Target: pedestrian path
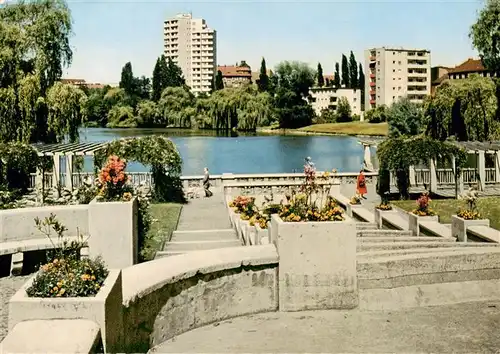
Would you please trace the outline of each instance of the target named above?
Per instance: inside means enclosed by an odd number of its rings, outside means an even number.
[[[207,198],[202,195],[200,198],[190,199],[188,203],[183,206],[177,228],[173,233],[171,240],[165,244],[163,251],[157,253],[157,258],[187,253],[192,251],[241,246],[242,244],[230,222],[226,206],[222,187],[212,187],[213,197]]]

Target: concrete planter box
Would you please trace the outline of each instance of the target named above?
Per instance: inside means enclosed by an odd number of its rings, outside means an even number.
[[[466,220],[456,215],[452,215],[451,225],[452,231],[452,237],[456,237],[459,241],[463,242],[467,242],[467,228],[471,226],[485,226],[490,227],[490,219]]]
[[[89,230],[90,236],[88,241],[89,249],[89,256],[94,257],[101,256],[109,268],[116,269],[120,269],[128,267],[138,263],[138,254],[139,250],[138,239],[138,206],[137,199],[135,198],[127,202],[99,202],[94,199],[89,205]]]
[[[271,222],[271,240],[276,243],[280,261],[279,268],[279,311],[296,311],[322,309],[351,309],[357,307],[359,302],[356,269],[356,224],[348,217],[346,221],[336,222],[285,222],[277,215],[273,215]]]
[[[239,217],[239,214],[236,213],[233,209],[234,208],[228,208],[228,212],[231,225],[235,228],[236,226],[236,222]]]
[[[250,237],[250,231],[249,229],[251,228],[250,224],[248,220],[240,220],[240,238],[243,239],[244,243],[244,245],[249,245],[250,243],[249,239]]]
[[[398,211],[393,209],[389,210],[382,210],[375,208],[374,211],[375,223],[376,223],[378,228],[381,229],[382,229],[383,225],[383,215],[386,214],[392,213],[393,214],[398,214]]]
[[[352,210],[359,207],[362,207],[362,204],[352,204],[348,202],[346,205],[346,212],[349,217],[353,218],[353,212]]]
[[[13,329],[15,325],[23,321],[36,320],[67,319],[85,319],[93,321],[99,325],[104,347],[106,353],[115,353],[122,352],[121,344],[123,341],[123,323],[122,304],[123,300],[122,291],[122,281],[121,270],[110,270],[102,288],[95,297],[61,298],[38,298],[28,297],[25,290],[30,287],[35,277],[30,278],[14,295],[10,300],[9,305],[9,319],[8,321],[9,331]]]
[[[440,220],[439,219],[438,215],[430,216],[419,216],[412,213],[408,213],[409,223],[409,230],[412,231],[413,235],[418,236],[420,235],[420,228],[419,223],[422,221],[434,221],[438,222]]]
[[[267,225],[268,229],[263,229],[258,225],[255,226],[256,230],[256,233],[257,245],[261,245],[268,244],[270,243],[269,228],[271,223],[269,221]]]

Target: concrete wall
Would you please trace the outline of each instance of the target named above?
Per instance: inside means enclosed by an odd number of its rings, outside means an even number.
[[[150,348],[186,331],[215,322],[234,317],[262,312],[276,311],[278,307],[278,285],[277,276],[278,256],[274,245],[228,248],[194,252],[173,257],[164,258],[123,269],[124,315],[124,321],[126,348],[129,352],[145,352]]]
[[[77,228],[81,235],[89,235],[88,210],[88,205],[73,205],[69,206],[55,206],[37,207],[17,209],[0,210],[0,242],[8,242],[26,240],[36,238],[47,238],[36,229],[34,219],[37,217],[43,220],[52,213],[56,215],[58,221],[59,221],[68,228],[66,236],[76,236]]]

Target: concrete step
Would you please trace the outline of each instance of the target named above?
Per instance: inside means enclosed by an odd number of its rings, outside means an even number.
[[[356,222],[356,226],[357,230],[374,230],[378,229],[378,228],[376,223],[362,222]]]
[[[197,241],[225,240],[232,240],[238,238],[235,229],[222,229],[220,230],[204,230],[182,231],[174,231],[172,235],[171,242]]]
[[[172,256],[181,255],[190,252],[185,252],[179,251],[181,252],[162,251],[158,251],[156,254],[155,259],[163,258]]]
[[[411,231],[391,230],[382,230],[378,229],[376,230],[358,230],[357,232],[357,236],[360,237],[409,237],[413,236]]]
[[[451,247],[423,248],[401,249],[379,250],[375,250],[361,251],[357,252],[357,259],[367,259],[380,257],[401,255],[410,254],[419,254],[439,252],[443,252],[444,249],[448,252],[463,250],[464,248],[471,249],[479,249],[485,247],[496,247],[500,246],[499,244],[486,243],[477,245],[478,244],[458,242]]]
[[[233,247],[242,246],[241,240],[237,239],[232,240],[222,240],[200,241],[172,242],[168,242],[165,247],[165,251],[175,252],[179,252],[201,250],[205,250],[221,248]]]
[[[453,247],[457,246],[458,242],[437,242],[433,241],[427,242],[420,242],[415,242],[358,242],[357,247],[358,252],[364,251],[375,250],[388,250],[403,249],[426,248],[446,248]]]
[[[392,242],[435,242],[450,243],[454,243],[457,241],[453,238],[432,237],[428,236],[367,236],[363,237],[357,237],[358,242],[366,242],[370,243],[377,242],[381,242],[385,243]]]

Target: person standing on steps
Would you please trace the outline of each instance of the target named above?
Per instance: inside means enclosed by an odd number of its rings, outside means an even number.
[[[210,186],[210,178],[209,171],[207,167],[204,168],[203,187],[205,192],[205,196],[208,197],[210,197],[214,194],[209,190]]]
[[[368,199],[365,196],[365,194],[367,194],[366,180],[362,169],[360,172],[357,178],[357,192],[360,197],[364,199]]]

